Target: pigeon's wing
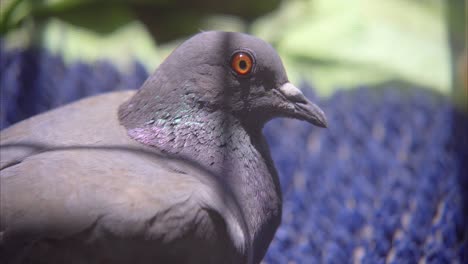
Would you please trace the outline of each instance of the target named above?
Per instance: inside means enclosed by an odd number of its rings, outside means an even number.
[[[71,256],[91,254],[115,263],[114,254],[121,260],[135,255],[150,246],[155,248],[152,256],[142,256],[141,263],[147,258],[171,258],[183,254],[198,259],[205,248],[213,247],[219,253],[227,248],[216,248],[229,239],[234,247],[232,252],[222,252],[226,254],[244,253],[245,232],[233,198],[213,181],[204,179],[203,173],[179,161],[165,160],[121,149],[102,149],[98,148],[53,150],[28,157],[21,162],[1,171],[1,228],[3,242],[6,249],[10,246],[22,248],[30,247],[32,242],[37,243],[34,250],[39,251],[48,243],[70,244],[72,248],[57,248],[57,252],[70,251]],[[89,243],[97,246],[102,245],[104,249],[87,253],[86,246],[81,244]],[[123,252],[115,253],[116,244],[127,244]],[[138,243],[129,243],[125,241],[134,240]],[[188,253],[193,247],[197,250]]]
[[[248,255],[247,232],[239,209],[231,193],[210,174],[187,161],[176,160],[162,156],[127,140],[112,140],[118,144],[107,144],[104,140],[84,140],[81,145],[70,139],[57,145],[44,134],[45,140],[39,140],[33,136],[13,136],[10,129],[2,138],[2,153],[3,167],[0,172],[0,254],[4,257],[19,257],[28,256],[28,260],[45,260],[49,263],[71,263],[71,259],[79,263],[165,263],[174,260],[181,263],[219,263],[219,258],[229,256],[235,261]],[[22,131],[21,124],[12,130]],[[109,123],[108,129],[119,129]],[[26,123],[29,129],[34,129],[34,125]],[[112,132],[108,132],[109,137],[115,137]],[[90,129],[83,125],[83,131]],[[35,120],[38,124],[44,120]]]

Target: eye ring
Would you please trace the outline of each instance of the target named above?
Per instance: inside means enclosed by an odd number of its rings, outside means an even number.
[[[252,70],[254,62],[252,56],[247,52],[243,51],[239,51],[235,53],[234,53],[231,58],[231,67],[233,71],[239,75],[245,76],[245,75],[249,74]]]

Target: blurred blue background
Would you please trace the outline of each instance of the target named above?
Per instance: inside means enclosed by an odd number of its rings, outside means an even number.
[[[136,89],[169,53],[186,38],[202,30],[222,30],[248,32],[269,42],[279,51],[291,80],[303,89],[306,95],[325,109],[329,122],[329,129],[318,129],[299,121],[278,119],[267,124],[265,131],[280,177],[284,198],[283,222],[265,258],[264,263],[468,263],[467,195],[468,189],[468,119],[466,113],[467,95],[466,1],[414,0],[373,1],[369,0],[221,1],[205,0],[193,1],[133,0],[106,1],[86,0],[9,0],[0,2],[0,129],[26,118],[83,97],[114,90]]]

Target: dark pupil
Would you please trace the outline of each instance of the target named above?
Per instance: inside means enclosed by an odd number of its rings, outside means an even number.
[[[245,69],[247,68],[247,64],[246,61],[243,60],[239,62],[239,67],[244,70]]]

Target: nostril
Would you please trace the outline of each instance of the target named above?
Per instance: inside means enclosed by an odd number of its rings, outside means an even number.
[[[292,97],[287,97],[287,98],[296,103],[307,103],[307,101],[304,95],[302,94],[304,93],[298,93],[291,96]]]
[[[293,102],[298,103],[306,103],[307,101],[304,95],[298,88],[291,84],[292,83],[286,82],[288,83],[283,84],[279,89],[281,92],[285,97]]]

